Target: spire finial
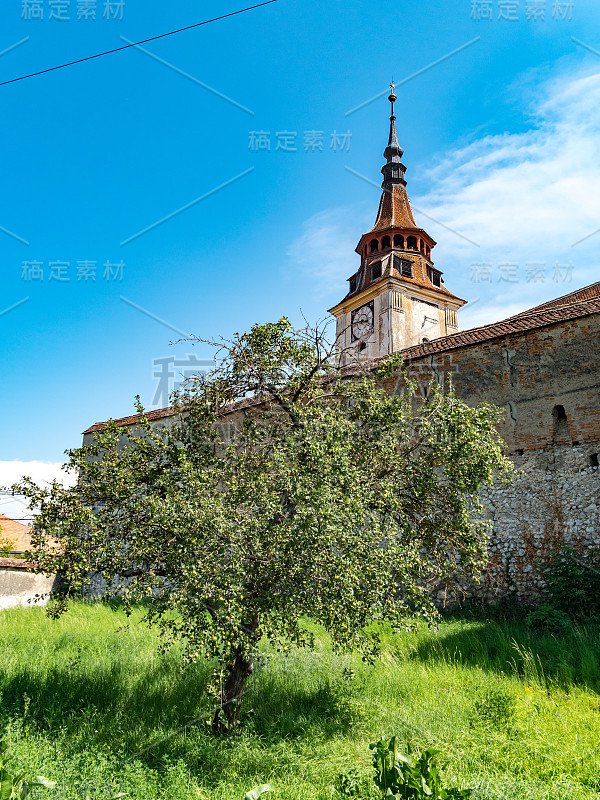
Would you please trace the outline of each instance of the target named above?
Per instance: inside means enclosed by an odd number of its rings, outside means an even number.
[[[391,92],[391,93],[388,98],[391,103],[391,116],[394,117],[394,104],[397,98],[397,97],[394,90],[395,90],[395,84],[392,77],[392,80],[390,84]]]
[[[390,129],[388,144],[384,152],[384,156],[387,162],[382,171],[384,177],[383,188],[388,188],[396,183],[407,184],[404,178],[405,168],[401,162],[403,151],[398,141],[396,126],[396,117],[394,111],[394,104],[397,99],[395,92],[395,84],[393,78],[390,84],[391,92],[388,98],[391,104]]]

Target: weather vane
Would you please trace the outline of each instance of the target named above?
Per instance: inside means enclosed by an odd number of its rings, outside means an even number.
[[[397,98],[396,99],[395,90],[395,84],[393,78],[390,84],[391,89],[391,93],[388,99],[391,103],[391,114],[393,118],[394,116],[394,104]]]

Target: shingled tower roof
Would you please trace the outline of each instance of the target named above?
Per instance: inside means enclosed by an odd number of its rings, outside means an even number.
[[[394,111],[394,104],[397,98],[392,86],[392,92],[389,97],[391,104],[390,129],[388,143],[384,153],[387,162],[382,168],[383,180],[382,185],[383,191],[380,203],[376,222],[370,232],[376,232],[393,227],[420,230],[415,222],[407,192],[405,176],[406,168],[402,162],[403,151],[398,140],[396,125],[396,117]]]
[[[384,190],[380,201],[378,213],[376,221],[370,233],[382,231],[391,228],[413,229],[417,231],[422,231],[418,227],[414,219],[408,195],[404,186],[400,184],[395,184],[390,189]]]
[[[404,152],[399,143],[397,132],[394,105],[397,98],[394,92],[394,83],[389,98],[391,105],[390,125],[388,143],[384,151],[386,162],[381,170],[383,176],[381,197],[376,220],[374,226],[362,236],[356,249],[360,254],[365,243],[373,234],[379,234],[385,231],[401,233],[406,236],[412,233],[417,234],[427,241],[429,253],[436,243],[423,228],[419,227],[415,220],[406,188],[406,181],[405,176],[406,168],[402,161]]]

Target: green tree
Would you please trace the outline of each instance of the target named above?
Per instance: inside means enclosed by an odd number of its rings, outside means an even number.
[[[146,598],[147,622],[158,625],[167,641],[183,640],[188,660],[203,656],[218,660],[218,707],[212,724],[216,732],[238,725],[241,702],[260,640],[266,637],[277,646],[310,645],[312,639],[302,621],[308,617],[326,627],[337,649],[356,649],[369,659],[378,653],[377,623],[386,620],[398,628],[417,615],[433,621],[437,613],[430,597],[431,587],[455,574],[478,575],[486,556],[487,528],[480,518],[479,488],[508,471],[496,425],[500,412],[488,406],[469,408],[451,392],[434,387],[426,402],[418,399],[415,385],[408,379],[396,393],[383,390],[381,382],[397,374],[401,361],[393,356],[376,368],[341,372],[321,329],[294,331],[287,320],[259,326],[220,344],[216,368],[174,399],[174,418],[164,427],[153,426],[143,415],[135,428],[120,428],[113,424],[96,434],[94,444],[70,451],[68,468],[79,473],[78,485],[67,490],[56,484],[42,490],[29,481],[19,486],[39,511],[34,526],[38,546],[48,533],[62,542],[59,555],[37,548],[38,570],[62,569],[69,589],[50,607],[58,615],[98,572],[109,582],[109,593],[121,593],[127,605]]]

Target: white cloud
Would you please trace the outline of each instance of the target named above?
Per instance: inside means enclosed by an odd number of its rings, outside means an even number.
[[[290,245],[287,254],[298,270],[309,279],[316,296],[323,299],[333,297],[333,301],[341,299],[347,291],[346,279],[354,273],[359,265],[358,258],[354,251],[363,231],[371,227],[366,222],[373,214],[373,210],[367,215],[365,209],[354,206],[327,209],[314,215],[303,223],[302,232]]]
[[[600,278],[600,232],[573,247],[575,242],[600,229],[600,72],[560,74],[536,85],[533,101],[531,89],[514,89],[530,128],[522,132],[484,136],[444,154],[426,175],[431,190],[422,196],[411,195],[417,219],[439,242],[434,252],[435,263],[444,271],[446,286],[464,299],[479,301],[461,311],[461,328],[499,320],[549,299],[565,294]],[[376,209],[371,201],[367,216],[353,208],[328,209],[308,220],[300,238],[290,247],[289,255],[317,284],[318,292],[334,302],[344,295],[345,279],[355,270],[354,247]],[[492,266],[492,282],[472,280],[473,264],[486,263]],[[500,264],[516,264],[517,283],[500,280]],[[563,269],[572,264],[572,280],[559,280],[554,268],[557,263]],[[478,243],[478,248],[428,218],[425,214]],[[532,262],[543,265],[543,280],[532,281]]]
[[[600,130],[600,73],[580,73],[556,76],[538,87],[536,99],[529,103],[530,128],[524,132],[486,136],[445,155],[427,175],[431,190],[413,202],[426,213],[478,243],[478,248],[431,222],[427,227],[440,242],[435,252],[437,262],[445,272],[447,287],[466,299],[481,297],[477,306],[465,307],[461,317],[462,327],[484,324],[500,319],[598,280],[600,276],[600,233],[574,246],[579,240],[600,229],[600,149],[598,145]],[[491,264],[493,281],[473,281],[474,264]],[[501,280],[500,264],[517,264],[518,283]],[[533,281],[533,262],[542,266],[544,280]],[[572,277],[565,282],[561,279],[568,265],[572,265]],[[557,263],[561,269],[560,275],[555,272]]]
[[[507,254],[566,251],[574,242],[600,227],[600,194],[597,189],[600,176],[600,149],[597,142],[600,129],[600,73],[591,75],[564,77],[550,81],[541,87],[538,101],[530,110],[533,120],[532,128],[525,132],[487,136],[448,154],[427,174],[432,190],[414,201],[428,213],[476,241],[486,249],[493,248]],[[472,246],[458,237],[444,233],[445,252],[472,254]]]
[[[0,487],[9,487],[27,476],[37,483],[43,486],[56,480],[70,487],[76,483],[77,477],[74,473],[64,473],[61,463],[50,463],[38,461],[0,461]],[[32,514],[28,509],[27,504],[23,498],[8,496],[0,496],[0,513],[13,519],[24,520],[31,518]]]

